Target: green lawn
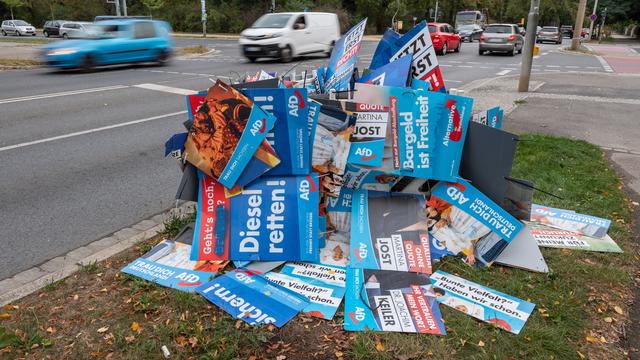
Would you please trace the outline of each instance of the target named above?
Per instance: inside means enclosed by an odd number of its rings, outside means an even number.
[[[537,307],[519,336],[478,321],[445,306],[441,308],[448,336],[383,333],[349,333],[342,331],[342,312],[332,322],[316,320],[300,315],[280,330],[272,327],[253,328],[233,319],[200,297],[159,287],[154,284],[117,272],[122,266],[148,249],[152,242],[148,242],[105,262],[93,265],[66,280],[16,303],[19,309],[7,309],[5,319],[0,320],[0,348],[5,338],[8,358],[27,353],[39,358],[49,355],[82,358],[104,357],[111,353],[117,358],[162,358],[160,347],[166,345],[175,358],[219,359],[246,358],[296,358],[407,359],[440,358],[525,359],[625,358],[616,330],[625,322],[634,265],[629,245],[631,212],[620,183],[599,148],[585,142],[544,136],[525,135],[519,144],[513,176],[533,180],[537,187],[562,197],[562,201],[538,192],[535,200],[540,203],[613,219],[609,233],[624,250],[625,254],[583,252],[560,249],[542,249],[550,269],[549,275],[498,266],[483,270],[472,269],[457,259],[449,258],[434,267],[535,303]],[[176,220],[168,226],[170,236],[176,233],[182,223]],[[140,324],[140,330],[132,330],[133,322]]]

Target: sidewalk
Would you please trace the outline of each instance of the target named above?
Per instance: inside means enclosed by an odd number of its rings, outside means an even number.
[[[38,56],[38,50],[37,46],[32,45],[23,43],[5,42],[0,42],[0,59],[9,59],[32,60],[37,60]]]

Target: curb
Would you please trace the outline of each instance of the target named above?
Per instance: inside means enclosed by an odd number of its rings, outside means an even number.
[[[0,281],[0,307],[31,294],[53,283],[64,279],[80,270],[84,266],[104,260],[125,250],[142,241],[150,239],[164,230],[164,221],[170,218],[182,216],[193,209],[193,203],[186,202],[165,212],[139,222],[131,226],[120,230],[104,238],[92,242],[86,245],[70,251],[65,254],[52,259],[44,263],[21,272],[12,277]]]

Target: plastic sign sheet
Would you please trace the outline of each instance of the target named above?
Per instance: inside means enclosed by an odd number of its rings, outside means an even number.
[[[472,121],[495,128],[500,129],[502,128],[502,124],[504,113],[503,109],[499,106],[480,112],[472,114]]]
[[[607,233],[611,222],[609,219],[605,219],[593,216],[576,213],[572,211],[543,206],[538,204],[532,204],[531,215],[531,221],[536,222],[556,228],[569,231],[576,232],[589,236],[599,238],[603,238]]]
[[[426,205],[426,211],[431,235],[437,239],[441,245],[446,247],[448,252],[466,256],[467,263],[474,264],[477,257],[483,263],[489,265],[516,236],[524,225],[519,221],[467,182],[460,179],[459,183],[440,182],[432,190],[432,194]]]
[[[346,273],[344,268],[335,267],[308,263],[287,263],[279,273],[271,272],[264,275],[266,279],[307,298],[310,304],[302,311],[315,317],[329,320],[333,318],[345,294],[345,279]]]
[[[324,80],[322,85],[323,92],[330,92],[331,90],[340,91],[348,90],[357,59],[357,55],[360,49],[362,40],[365,30],[367,20],[366,18],[353,27],[338,40],[333,49],[328,65],[324,74]],[[321,77],[319,72],[318,77]]]
[[[200,107],[206,100],[206,94],[195,94],[191,95],[186,96],[188,120],[193,120],[195,115]]]
[[[320,264],[327,265],[345,267],[350,263],[349,246],[351,219],[351,205],[353,197],[353,190],[342,187],[337,197],[326,196],[326,216],[324,217],[325,227],[324,234],[325,240],[320,249]]]
[[[230,86],[218,80],[209,90],[205,101],[198,109],[194,117],[194,121],[185,145],[186,159],[207,174],[216,178],[221,184],[230,189],[236,185],[243,186],[256,178],[269,169],[274,167],[280,162],[273,149],[265,140],[267,134],[273,126],[276,118],[253,104],[248,98]]]
[[[405,34],[401,36],[391,29],[388,29],[379,43],[371,62],[370,68],[375,69],[394,61],[408,54],[412,54],[412,77],[421,80],[430,82],[430,91],[437,91],[445,87],[444,82],[430,35],[426,21],[422,21]]]
[[[609,235],[599,238],[590,237],[577,232],[558,229],[539,224],[532,223],[530,231],[531,234],[539,246],[544,247],[561,248],[601,252],[613,252],[622,253],[622,250]]]
[[[354,190],[359,189],[388,192],[395,192],[411,194],[421,194],[420,189],[426,180],[391,174],[387,174],[381,171],[347,165],[343,178],[343,187]]]
[[[214,277],[218,271],[226,265],[227,261],[192,261],[188,258],[191,251],[191,245],[186,244],[169,240],[164,240],[155,246],[141,257],[133,261],[120,271],[158,284],[167,287],[187,292],[194,292],[197,286],[198,286]]]
[[[349,113],[355,116],[355,125],[350,138],[351,144],[347,160],[349,164],[374,167],[381,167],[383,160],[382,155],[384,151],[385,139],[387,135],[387,130],[389,122],[389,106],[354,102],[343,102],[343,105]]]
[[[475,318],[491,324],[515,334],[519,334],[536,305],[525,301],[445,272],[439,270],[430,276],[438,302],[462,312]]]
[[[409,80],[409,74],[411,69],[412,57],[411,55],[405,55],[390,63],[382,66],[361,77],[358,81],[359,83],[363,83],[381,86],[392,86],[405,87]]]
[[[280,327],[285,324],[310,303],[306,299],[288,290],[270,282],[259,275],[247,269],[235,269],[197,288],[197,292],[235,318],[242,320],[251,325],[270,324]]]
[[[241,193],[230,198],[230,236],[231,240],[230,259],[235,260],[268,261],[295,260],[318,262],[318,219],[319,199],[318,176],[316,172],[306,176],[294,176],[262,177],[244,188]]]
[[[227,215],[229,212],[230,203],[226,196],[225,188],[213,178],[205,174],[201,171],[198,171],[198,190],[197,215],[194,230],[190,260],[229,260],[229,237],[230,219]]]
[[[310,147],[308,125],[308,113],[309,109],[306,89],[247,89],[242,92],[266,112],[274,115],[277,119],[273,128],[267,135],[267,140],[274,149],[281,161],[277,166],[267,172],[268,176],[283,175],[307,175],[310,170]]]
[[[390,196],[389,194],[372,192],[365,190],[359,190],[354,193],[352,205],[351,226],[351,267],[358,268],[390,270],[431,274],[432,270],[430,250],[430,243],[427,220],[424,214],[425,200],[420,196]]]
[[[391,271],[347,268],[347,290],[345,300],[345,330],[354,331],[382,331],[447,335],[442,319],[438,303],[431,291],[432,287],[428,276],[424,274],[395,272]]]

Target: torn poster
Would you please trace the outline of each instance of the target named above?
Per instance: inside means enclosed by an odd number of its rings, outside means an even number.
[[[357,55],[361,46],[361,41],[364,34],[367,21],[367,17],[354,26],[341,37],[335,45],[331,54],[324,76],[323,87],[323,93],[333,90],[338,91],[349,90],[350,81],[357,61]]]
[[[577,232],[558,229],[535,223],[531,223],[531,227],[530,231],[539,246],[543,247],[562,248],[601,252],[611,252],[622,253],[623,251],[608,234],[601,238],[590,237]]]
[[[409,80],[409,74],[411,69],[412,57],[411,55],[405,55],[394,61],[380,67],[361,77],[358,81],[360,83],[364,83],[381,86],[393,86],[406,87]]]
[[[312,173],[306,176],[262,177],[244,188],[241,193],[230,198],[230,213],[229,218],[231,239],[230,260],[268,261],[291,260],[318,262],[318,214],[319,204],[318,173]]]
[[[515,334],[519,334],[536,305],[517,298],[439,270],[430,276],[438,302],[462,312],[475,318],[494,325]]]
[[[307,175],[310,170],[310,147],[308,125],[308,118],[307,93],[306,89],[247,89],[242,92],[266,112],[275,116],[276,120],[273,129],[267,133],[267,140],[274,149],[281,162],[265,174],[270,176],[281,175]]]
[[[472,121],[494,128],[498,129],[502,128],[502,124],[504,112],[502,108],[498,106],[494,107],[487,110],[475,113],[472,116]]]
[[[209,90],[205,101],[198,109],[194,117],[194,121],[185,144],[185,156],[187,160],[207,174],[216,178],[221,184],[230,189],[236,185],[243,186],[275,166],[280,162],[273,149],[265,140],[267,133],[274,126],[275,117],[266,113],[245,96],[230,86],[218,80]]]
[[[345,301],[344,329],[350,331],[364,331],[368,330],[379,331],[436,334],[447,335],[437,301],[432,292],[432,288],[428,275],[422,274],[391,271],[347,268],[347,291]]]
[[[542,206],[544,205],[533,204],[531,211],[531,221],[532,221],[560,229],[580,233],[591,237],[602,238],[607,234],[611,221],[607,219],[581,214],[568,210]]]
[[[325,244],[320,250],[320,264],[346,267],[350,262],[349,249],[351,218],[351,207],[353,197],[353,193],[350,189],[342,188],[339,193],[339,197],[334,197],[328,196],[326,200],[325,234]]]
[[[249,270],[243,269],[234,269],[197,288],[196,291],[208,300],[222,309],[233,317],[244,321],[250,325],[271,324],[280,327],[285,324],[310,303],[305,298],[275,284],[271,283],[259,275]]]
[[[390,270],[431,274],[432,269],[427,219],[424,212],[425,202],[423,196],[395,195],[364,190],[359,190],[354,193],[354,198],[352,203],[350,252],[351,256],[351,267],[358,268]]]
[[[306,263],[295,262],[286,264],[279,273],[274,272],[270,272],[264,275],[266,279],[305,297],[309,300],[310,304],[302,310],[304,312],[315,317],[329,320],[333,318],[345,294],[345,269],[331,266]]]
[[[188,258],[191,251],[191,245],[185,243],[169,240],[163,240],[142,256],[130,263],[120,271],[158,284],[165,287],[174,288],[181,291],[190,292],[194,292],[196,287],[209,280],[215,276],[217,272],[227,264],[227,261],[193,261]]]

